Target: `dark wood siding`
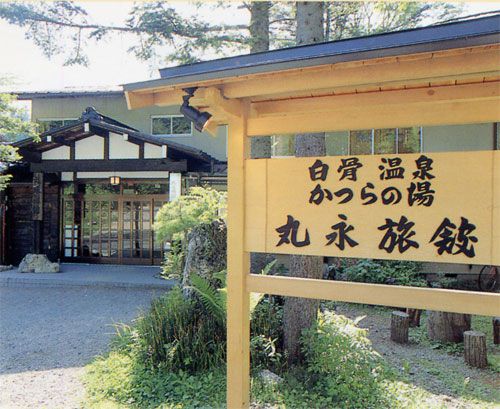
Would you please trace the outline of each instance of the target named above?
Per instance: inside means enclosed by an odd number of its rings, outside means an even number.
[[[43,251],[51,261],[56,261],[59,257],[59,221],[60,223],[59,214],[59,207],[60,203],[59,192],[59,185],[53,185],[45,184],[44,191],[44,210],[43,233]]]
[[[12,264],[17,265],[27,253],[33,252],[33,240],[32,199],[32,188],[31,184],[12,184],[8,189],[7,228],[7,262]],[[42,234],[43,240],[43,251],[53,262],[59,258],[59,187],[56,185],[45,184],[44,189],[44,211],[43,230]]]

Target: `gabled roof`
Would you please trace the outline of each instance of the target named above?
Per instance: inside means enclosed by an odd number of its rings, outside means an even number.
[[[41,152],[49,150],[62,145],[62,143],[56,140],[60,137],[66,142],[75,141],[89,136],[93,134],[98,134],[107,131],[120,134],[125,134],[134,140],[148,143],[159,146],[168,146],[168,155],[176,158],[181,157],[189,157],[193,159],[207,163],[220,162],[201,150],[189,146],[166,140],[163,138],[141,132],[127,125],[101,114],[92,107],[88,107],[83,113],[79,120],[71,124],[57,128],[52,129],[41,134],[42,142],[36,142],[29,138],[24,139],[13,144],[14,146],[32,151]],[[51,142],[46,142],[46,137],[50,135],[53,137]],[[85,131],[85,124],[89,124],[89,131]]]
[[[500,12],[492,16],[432,26],[316,44],[293,47],[202,62],[161,69],[160,71],[161,79],[128,84],[124,84],[125,91],[131,91],[187,83],[271,72],[343,62],[365,60],[399,55],[438,51],[491,44],[500,42]]]

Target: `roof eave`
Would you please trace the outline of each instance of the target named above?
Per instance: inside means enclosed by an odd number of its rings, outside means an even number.
[[[354,47],[348,51],[337,51],[333,50],[335,42],[322,44],[332,49],[326,54],[317,53],[313,58],[303,54],[300,58],[271,58],[282,52],[289,54],[294,50],[320,46],[321,44],[266,52],[227,58],[160,70],[165,78],[123,85],[125,92],[144,91],[151,91],[157,88],[179,87],[185,84],[225,79],[235,77],[261,74],[300,68],[316,67],[322,65],[332,64],[406,55],[488,45],[500,43],[500,16],[495,16],[477,21],[470,21],[379,35],[378,37],[386,39],[392,36],[413,35],[408,39],[404,39],[397,45],[397,41],[389,42],[390,46],[383,46],[383,42],[374,40],[374,36],[341,41],[347,42],[358,42],[358,48]],[[427,31],[429,35],[437,30],[450,31],[450,26],[463,27],[458,33],[446,32],[435,40],[431,39],[421,39],[416,34],[422,34]],[[248,60],[247,63],[238,64],[238,60]]]

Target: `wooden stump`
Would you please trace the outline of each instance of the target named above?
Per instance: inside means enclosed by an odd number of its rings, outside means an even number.
[[[416,309],[412,309],[408,308],[407,310],[406,308],[406,313],[409,314],[409,326],[412,327],[420,327],[420,322],[421,314],[422,310]]]
[[[464,331],[464,354],[465,362],[472,367],[483,368],[487,367],[487,358],[486,337],[484,333],[477,331]]]
[[[496,317],[494,318],[493,319],[493,332],[494,344],[496,345],[500,344],[500,317]]]
[[[391,340],[395,342],[403,344],[408,342],[409,322],[409,314],[399,311],[393,311],[391,318]]]
[[[434,311],[428,311],[427,327],[429,338],[435,340],[443,342],[454,342],[458,343],[463,341],[463,332],[471,329],[471,316],[467,314],[453,313]]]

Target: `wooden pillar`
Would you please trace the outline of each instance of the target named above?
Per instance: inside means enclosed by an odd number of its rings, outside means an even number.
[[[227,407],[233,409],[248,408],[250,396],[250,344],[249,293],[247,289],[246,280],[250,268],[249,255],[244,248],[244,232],[245,214],[244,210],[245,194],[245,161],[249,153],[249,146],[246,129],[247,117],[246,111],[241,118],[234,118],[228,125],[228,251],[227,296],[228,300],[227,317]]]
[[[33,173],[32,192],[32,209],[33,231],[33,251],[36,255],[42,253],[43,249],[43,198],[44,180],[43,173],[39,172]]]
[[[494,317],[492,321],[493,327],[493,336],[494,344],[496,345],[500,344],[500,317]]]
[[[486,337],[484,333],[476,331],[464,331],[464,358],[466,363],[472,367],[483,368],[488,367],[487,358]]]
[[[409,316],[407,313],[400,311],[393,311],[391,317],[391,340],[395,342],[403,344],[408,343],[409,325]]]

